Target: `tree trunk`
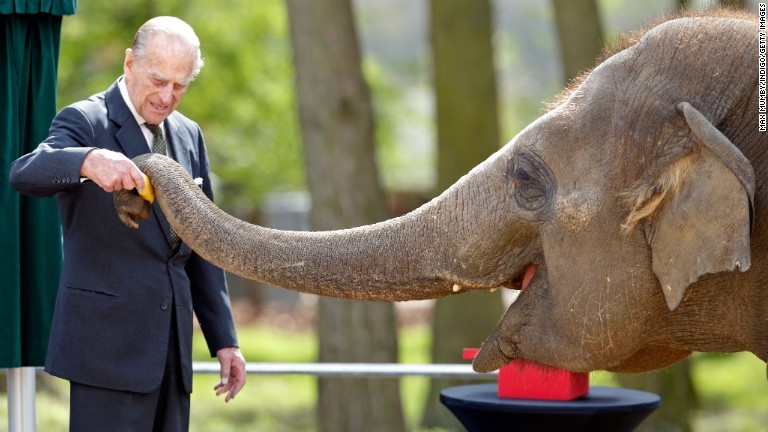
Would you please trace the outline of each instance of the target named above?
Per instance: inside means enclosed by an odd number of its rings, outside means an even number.
[[[564,83],[568,83],[572,79],[593,67],[604,46],[601,21],[596,0],[552,0],[555,13],[555,18],[559,36],[559,42],[564,75]]]
[[[375,147],[373,116],[369,91],[362,75],[359,49],[350,0],[287,0],[294,58],[300,122],[304,140],[308,186],[313,202],[310,218],[312,230],[330,230],[369,224],[386,218],[385,199],[379,183],[374,155]],[[319,302],[318,326],[320,342],[319,357],[320,362],[395,362],[397,358],[397,344],[393,304],[321,298]],[[331,432],[358,431],[404,431],[398,380],[319,379],[318,431]]]
[[[720,0],[719,3],[723,6],[738,8],[744,9],[747,7],[746,0]]]
[[[693,428],[690,420],[693,412],[697,407],[695,390],[690,375],[690,359],[686,359],[674,365],[659,371],[635,375],[617,375],[622,386],[651,392],[660,395],[662,399],[662,403],[659,409],[646,419],[635,431],[640,432],[668,431],[681,432],[691,432]]]
[[[491,7],[489,0],[431,0],[431,34],[436,102],[438,157],[438,191],[444,190],[499,148],[499,128],[497,110],[496,81],[491,41],[492,29]],[[503,311],[499,294],[476,292],[441,299],[436,302],[433,317],[432,363],[461,363],[461,348],[479,346],[496,325]],[[463,430],[459,423],[439,401],[439,392],[444,388],[465,383],[466,381],[432,380],[422,423],[426,427],[440,427],[452,430]]]

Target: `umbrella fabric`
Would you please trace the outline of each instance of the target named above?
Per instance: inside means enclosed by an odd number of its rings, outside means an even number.
[[[32,198],[20,195],[11,188],[8,180],[11,163],[20,156],[34,149],[45,137],[56,110],[55,96],[62,15],[74,13],[77,0],[0,0],[0,342],[0,368],[27,366],[40,366],[44,364],[52,314],[61,268],[61,230],[54,198]]]

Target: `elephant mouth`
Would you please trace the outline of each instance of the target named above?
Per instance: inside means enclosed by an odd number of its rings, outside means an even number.
[[[536,273],[538,266],[539,265],[531,263],[524,267],[522,272],[517,273],[515,276],[509,279],[499,287],[491,288],[490,292],[494,292],[499,288],[503,288],[509,291],[513,291],[514,292],[511,298],[511,303],[514,303],[518,297],[526,288],[530,283]]]
[[[532,263],[526,266],[523,272],[513,279],[513,282],[509,288],[515,290],[519,291],[522,293],[527,287],[529,285],[535,274],[538,266]]]
[[[517,300],[515,299],[500,321],[496,328],[483,344],[473,362],[473,367],[476,372],[489,372],[500,368],[508,363],[512,360],[518,357],[517,344],[511,343],[509,331],[514,326],[509,323],[514,322],[512,315],[517,315],[514,304]],[[532,263],[527,265],[519,275],[511,279],[509,284],[504,284],[507,288],[518,291],[518,296],[522,294],[531,284],[537,274],[538,265]],[[533,285],[541,285],[537,283]]]

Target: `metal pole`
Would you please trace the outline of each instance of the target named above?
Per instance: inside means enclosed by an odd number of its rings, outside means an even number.
[[[246,364],[246,372],[250,374],[273,375],[309,375],[319,377],[352,378],[397,378],[407,376],[421,376],[431,378],[450,378],[474,380],[497,380],[498,371],[487,373],[474,372],[470,364],[411,364],[389,363],[283,363],[251,362]],[[8,392],[9,432],[35,432],[35,371],[43,368],[23,367],[8,370]],[[193,373],[218,374],[220,370],[219,362],[193,362]]]
[[[9,432],[34,432],[36,429],[35,414],[35,394],[36,390],[35,379],[35,367],[20,367],[7,369],[8,416]]]
[[[497,379],[498,372],[484,373],[474,372],[469,364],[414,364],[380,363],[267,363],[251,362],[246,364],[246,373],[251,374],[258,374],[273,375],[277,374],[300,375],[311,375],[322,377],[371,378],[394,378],[406,376],[423,376],[431,378],[487,379]],[[193,372],[198,373],[219,373],[219,364],[215,362],[193,362]]]
[[[310,375],[326,377],[353,378],[393,378],[407,376],[421,376],[429,378],[450,378],[488,380],[496,380],[499,372],[481,373],[474,372],[470,364],[428,364],[384,363],[288,363],[266,362],[248,362],[246,366],[246,372],[250,374],[277,375]],[[220,364],[216,362],[205,362],[199,361],[192,364],[193,373],[210,374],[219,373]],[[31,368],[43,373],[43,367]]]

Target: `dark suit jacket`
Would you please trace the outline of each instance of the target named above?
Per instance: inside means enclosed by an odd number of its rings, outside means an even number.
[[[184,385],[191,392],[191,345],[194,311],[202,328],[212,356],[222,347],[237,346],[235,329],[223,271],[205,261],[183,243],[176,253],[171,252],[169,224],[156,202],[151,217],[136,231],[123,225],[116,216],[112,194],[105,192],[93,182],[80,183],[80,167],[87,152],[97,147],[124,153],[130,158],[150,151],[147,142],[115,83],[107,91],[65,108],[53,120],[49,136],[35,151],[20,158],[12,165],[11,182],[18,191],[33,196],[56,196],[63,230],[64,261],[52,325],[45,371],[62,378],[87,385],[137,392],[151,392],[160,385],[164,369],[171,325],[177,326]],[[201,131],[197,124],[175,111],[164,122],[170,154],[194,177],[203,179],[203,191],[212,198],[208,160]],[[171,322],[172,304],[176,307],[176,323]]]

